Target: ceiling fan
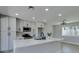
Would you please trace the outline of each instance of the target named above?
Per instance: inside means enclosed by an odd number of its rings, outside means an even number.
[[[57,24],[61,25],[66,25],[67,23],[65,18],[61,16],[63,15],[60,13],[57,15],[61,18],[59,19],[64,19],[59,23]]]
[[[63,20],[60,25],[66,25],[67,23],[66,24],[66,19],[63,19]]]

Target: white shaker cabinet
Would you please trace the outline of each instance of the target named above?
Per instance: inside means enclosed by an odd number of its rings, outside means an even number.
[[[1,26],[0,30],[1,29],[0,33],[1,35],[1,39],[0,37],[1,41],[1,48],[0,46],[2,52],[3,51],[8,50],[8,17],[4,16],[1,16],[0,21],[1,25],[0,28]]]
[[[7,31],[11,34],[8,36],[9,41],[7,42],[9,42],[8,45],[9,43],[8,47],[9,45],[9,50],[12,50],[13,48],[13,40],[17,39],[16,38],[16,18],[10,17],[9,16],[8,23],[8,27],[11,28]]]
[[[8,26],[10,27],[10,31],[13,32],[17,31],[16,30],[16,18],[12,17],[9,17],[8,20],[9,24],[8,22],[9,25]]]
[[[16,18],[8,16],[1,15],[0,20],[0,30],[1,28],[0,33],[0,51],[4,51],[13,50],[13,40],[16,39]]]

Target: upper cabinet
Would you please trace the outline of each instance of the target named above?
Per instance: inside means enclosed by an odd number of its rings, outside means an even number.
[[[16,18],[12,17],[8,17],[8,20],[9,24],[8,22],[9,26],[8,26],[10,29],[10,31],[13,31],[11,32],[16,31]]]
[[[38,27],[44,27],[44,23],[39,23],[38,21],[37,26]]]
[[[1,16],[1,21],[0,19],[1,23],[1,31],[16,31],[16,18],[7,16]]]
[[[0,20],[1,26],[1,31],[6,32],[4,31],[8,31],[8,17],[4,16],[1,16]]]

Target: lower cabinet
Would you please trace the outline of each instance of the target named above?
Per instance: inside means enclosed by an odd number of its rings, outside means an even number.
[[[1,32],[1,51],[7,51],[9,47],[8,46],[8,42],[9,44],[8,39],[8,32]]]

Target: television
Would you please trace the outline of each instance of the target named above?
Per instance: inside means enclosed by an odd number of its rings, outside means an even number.
[[[31,32],[31,28],[29,27],[23,27],[23,32]]]

